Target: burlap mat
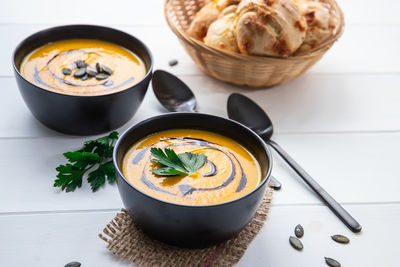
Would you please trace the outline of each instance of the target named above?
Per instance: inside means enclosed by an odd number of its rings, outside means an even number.
[[[202,266],[206,267],[215,266],[231,266],[237,263],[241,259],[250,243],[260,231],[266,219],[272,198],[273,190],[269,187],[260,207],[251,221],[238,235],[229,240],[205,249],[187,249],[179,248],[165,244],[156,240],[151,239],[135,226],[127,211],[123,209],[114,218],[104,229],[102,234],[98,234],[101,239],[108,243],[107,249],[114,254],[140,266],[172,266],[176,267],[183,266]]]

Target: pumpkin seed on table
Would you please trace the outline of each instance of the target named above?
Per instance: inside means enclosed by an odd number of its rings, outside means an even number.
[[[173,59],[169,61],[169,66],[172,66],[170,67],[177,65],[178,64],[178,60],[174,59]]]
[[[350,242],[349,238],[345,237],[347,236],[339,235],[334,235],[330,237],[332,238],[332,239],[337,242],[343,244],[348,244]]]
[[[108,74],[101,73],[97,73],[99,74],[96,74],[95,78],[99,80],[107,79],[109,76]]]
[[[79,262],[71,262],[67,264],[63,267],[80,267],[81,265],[81,263]]]
[[[324,257],[325,259],[326,264],[331,267],[341,267],[341,264],[337,261],[334,259],[326,257]]]
[[[71,75],[72,71],[72,70],[68,68],[64,68],[63,70],[62,68],[62,73],[65,75]]]
[[[73,77],[81,77],[85,75],[86,73],[86,68],[82,68],[78,69],[77,71],[75,71],[73,75],[75,76]]]
[[[303,245],[301,241],[297,238],[293,236],[290,236],[289,241],[292,247],[296,249],[297,250],[302,250],[304,246]]]
[[[297,238],[299,238],[303,237],[304,233],[304,231],[303,227],[299,224],[295,227],[295,234]]]

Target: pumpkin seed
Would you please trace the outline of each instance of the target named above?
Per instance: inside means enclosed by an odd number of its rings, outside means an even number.
[[[70,75],[72,72],[72,70],[68,68],[64,68],[62,71],[63,74],[66,75]]]
[[[96,74],[95,78],[99,80],[103,80],[108,78],[110,76],[107,74],[101,73],[97,73],[99,74]]]
[[[88,79],[90,77],[86,74],[83,76],[79,78],[83,81],[84,81]]]
[[[74,72],[74,76],[77,77],[81,77],[85,75],[86,73],[86,68],[82,68],[78,69],[78,70]]]
[[[349,238],[345,237],[347,236],[339,235],[334,235],[330,237],[335,241],[339,243],[346,244],[348,244],[350,242]]]
[[[67,264],[63,267],[80,267],[81,265],[81,263],[79,262],[71,262]]]
[[[303,237],[304,233],[304,231],[303,227],[299,224],[295,227],[295,233],[296,237],[300,238]]]
[[[95,66],[98,73],[101,73],[102,72],[102,68],[100,64],[100,63],[97,62]]]
[[[301,250],[303,249],[303,245],[301,241],[297,238],[293,236],[290,236],[289,241],[293,248],[295,248],[297,250]]]
[[[86,68],[87,66],[87,64],[82,60],[78,60],[76,61],[75,62],[75,63],[78,69],[79,68]]]
[[[178,64],[178,60],[174,59],[173,59],[169,61],[169,66],[172,66],[170,67],[177,65]]]
[[[90,77],[95,77],[97,73],[97,72],[92,70],[86,69],[86,74]]]
[[[103,65],[101,66],[102,72],[103,72],[109,75],[112,75],[113,71],[108,67]]]
[[[341,267],[341,264],[337,261],[334,259],[326,257],[324,257],[325,259],[326,264],[331,267]]]

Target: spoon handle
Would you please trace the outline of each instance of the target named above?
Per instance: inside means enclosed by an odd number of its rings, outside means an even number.
[[[345,225],[354,232],[360,232],[362,228],[360,224],[327,192],[297,163],[287,152],[276,143],[271,140],[265,140],[293,169],[307,184],[312,190],[318,194],[318,195],[325,203],[335,214],[336,216],[340,218]]]
[[[280,190],[281,188],[281,184],[274,176],[270,176],[270,181],[269,186],[275,190]]]

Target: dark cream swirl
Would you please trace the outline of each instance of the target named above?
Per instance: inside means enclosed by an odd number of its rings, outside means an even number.
[[[127,88],[135,84],[145,77],[146,73],[146,68],[144,63],[133,52],[115,44],[97,40],[83,39],[72,39],[61,41],[53,42],[38,48],[26,56],[21,64],[20,71],[25,78],[31,82],[45,89],[61,93],[73,95],[99,95],[119,91]],[[85,79],[81,79],[73,75],[78,69],[76,63],[78,61],[84,61],[87,65],[87,69],[96,74],[96,63],[106,66],[113,71],[109,77],[93,77],[87,75]],[[63,69],[69,69],[72,71],[71,75],[64,73]]]
[[[114,86],[111,86],[115,83],[112,79],[108,79],[95,84],[88,84],[80,83],[82,84],[73,83],[61,77],[54,73],[50,67],[51,62],[58,57],[69,54],[79,52],[85,54],[95,54],[101,56],[99,53],[84,50],[80,49],[74,49],[59,53],[52,57],[46,64],[46,68],[53,78],[57,80],[70,86],[79,87],[90,87],[103,86],[106,88],[97,92],[99,92],[111,90],[115,90],[125,86],[128,84],[132,83],[135,79],[133,76],[118,84]],[[39,71],[37,66],[35,66],[35,70],[33,79],[37,83],[50,88],[57,90],[58,89],[50,85],[43,81],[40,77]],[[93,66],[88,65],[88,69],[96,70]],[[72,61],[71,64],[72,66]]]
[[[194,129],[175,129],[155,133],[140,140],[127,151],[122,161],[122,172],[129,182],[137,189],[156,198],[175,203],[190,205],[207,205],[225,202],[238,198],[252,191],[259,184],[261,175],[260,167],[254,156],[242,146],[230,138],[215,133]],[[153,173],[151,169],[158,168],[159,164],[152,162],[153,157],[150,151],[152,147],[173,149],[178,155],[187,152],[204,154],[207,158],[206,163],[196,172],[188,175],[166,176],[159,176]]]
[[[224,154],[224,155],[230,162],[231,168],[231,172],[223,183],[217,186],[209,188],[193,187],[188,184],[183,184],[179,185],[179,190],[183,196],[193,193],[195,191],[208,191],[217,190],[227,186],[233,181],[236,175],[237,171],[234,162],[235,160],[238,164],[240,169],[241,177],[239,184],[235,192],[240,192],[246,186],[247,180],[246,175],[241,164],[234,155],[230,152],[226,152],[215,146],[215,143],[200,139],[196,139],[187,137],[182,138],[173,138],[163,139],[158,142],[151,145],[142,149],[131,162],[136,165],[140,163],[142,160],[146,160],[146,163],[143,168],[142,172],[141,181],[150,189],[169,194],[174,194],[163,189],[152,183],[147,177],[146,170],[147,164],[151,163],[150,162],[151,158],[144,158],[144,156],[148,150],[152,147],[156,146],[158,143],[167,141],[182,140],[186,142],[163,146],[162,148],[168,148],[176,146],[182,146],[193,145],[198,146],[204,149],[211,149],[216,150]],[[210,167],[211,171],[201,176],[205,177],[212,177],[218,174],[218,170],[213,162],[208,160],[207,163]],[[189,150],[185,152],[194,152]]]

